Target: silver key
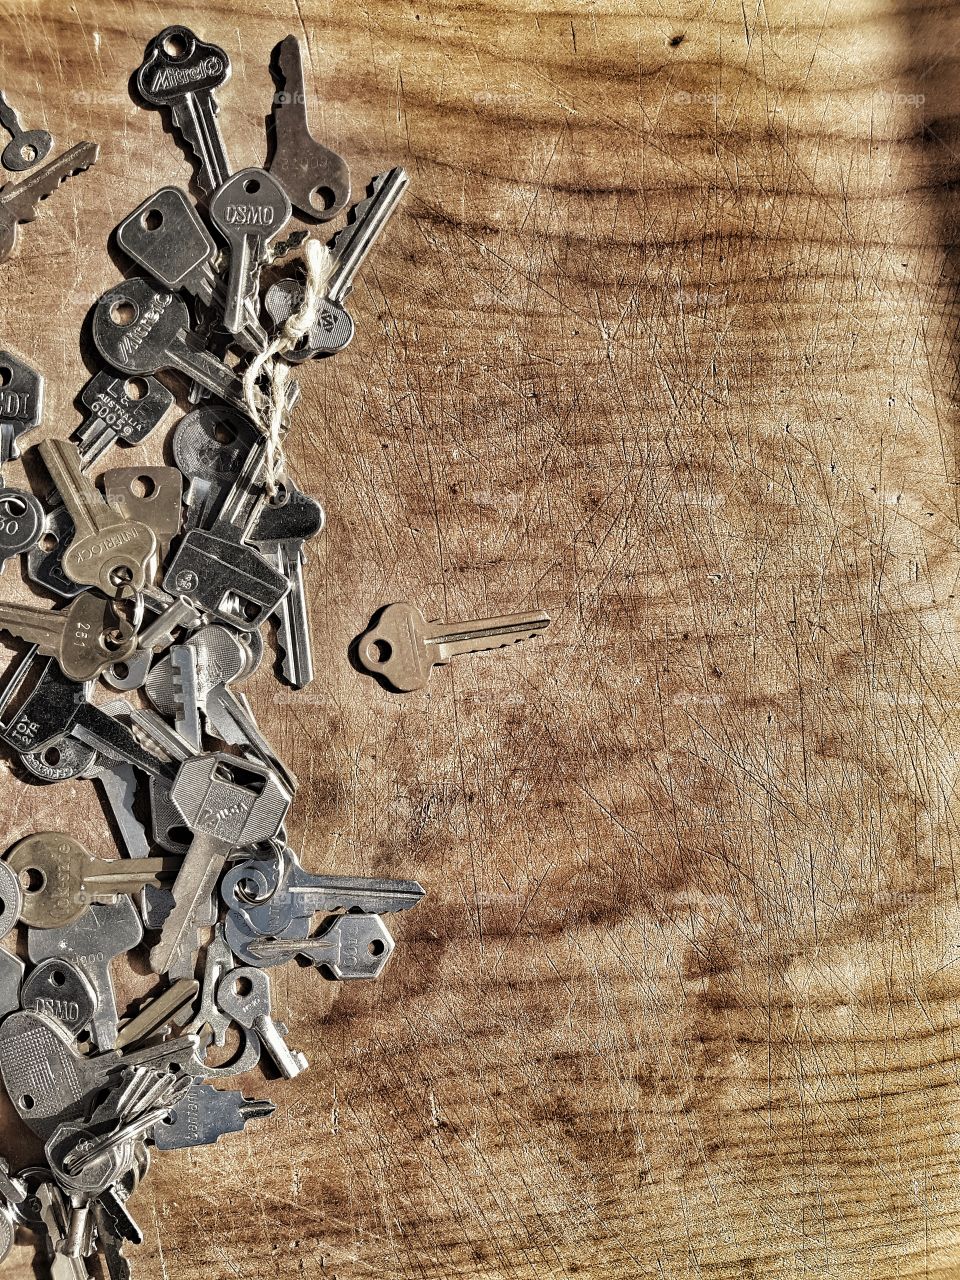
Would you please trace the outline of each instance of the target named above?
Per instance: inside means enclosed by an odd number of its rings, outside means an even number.
[[[293,794],[274,773],[263,767],[220,754],[197,756],[182,763],[170,795],[194,837],[173,887],[174,906],[163,927],[159,943],[151,951],[151,964],[156,972],[169,972],[173,977],[192,976],[199,921],[227,857],[236,848],[274,838],[280,830]]]
[[[336,918],[331,926],[321,934],[300,939],[295,936],[276,938],[258,938],[248,943],[247,949],[257,964],[274,965],[301,956],[307,959],[325,975],[339,981],[376,979],[380,976],[393,954],[395,943],[389,930],[379,915],[348,914]]]
[[[57,956],[43,961],[35,966],[21,986],[21,1007],[56,1018],[75,1037],[84,1030],[92,1020],[97,1008],[97,994],[93,985],[78,965]]]
[[[238,1091],[217,1089],[205,1083],[196,1083],[171,1110],[168,1116],[154,1131],[154,1140],[158,1150],[175,1150],[216,1143],[221,1136],[242,1131],[249,1120],[269,1117],[276,1110],[272,1101],[248,1099]]]
[[[379,611],[370,627],[357,640],[357,657],[364,670],[383,679],[397,691],[406,692],[425,687],[435,665],[447,663],[456,655],[497,649],[539,636],[549,624],[551,618],[543,611],[513,614],[473,621],[428,623],[419,609],[407,603],[394,603]]]
[[[317,319],[310,331],[285,358],[295,363],[319,355],[330,354],[344,348],[352,338],[354,330],[353,321],[343,304],[351,291],[357,272],[388,222],[409,182],[408,174],[400,167],[373,178],[369,195],[354,208],[352,221],[335,236],[329,246],[335,263]],[[304,294],[303,285],[298,280],[286,279],[278,282],[267,291],[265,307],[277,326],[281,326],[302,304]]]
[[[260,270],[270,241],[285,228],[292,214],[290,201],[280,184],[264,169],[248,168],[232,176],[215,193],[209,202],[209,217],[230,245],[230,259],[224,310],[224,327],[235,335],[242,327],[245,315],[257,296]]]
[[[291,1080],[308,1067],[309,1063],[303,1053],[292,1051],[287,1045],[279,1028],[271,1017],[270,978],[263,970],[250,967],[237,967],[222,979],[217,990],[217,1001],[223,1011],[241,1025],[255,1032],[284,1077]]]
[[[151,40],[146,49],[144,62],[136,74],[136,85],[141,96],[152,106],[170,108],[172,121],[200,161],[197,177],[198,186],[209,192],[221,186],[231,172],[217,118],[218,107],[213,93],[229,80],[231,72],[229,58],[222,48],[200,40],[185,26],[170,26]]]
[[[18,115],[0,92],[0,124],[11,136],[11,140],[0,154],[0,163],[6,169],[12,172],[23,172],[44,160],[52,148],[53,140],[49,132],[45,130],[23,130]]]

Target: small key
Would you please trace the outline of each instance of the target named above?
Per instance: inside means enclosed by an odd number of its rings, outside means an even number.
[[[146,200],[120,223],[116,230],[117,243],[127,255],[167,289],[184,292],[194,297],[204,306],[222,311],[225,300],[222,283],[215,269],[219,254],[218,247],[184,191],[175,187],[165,187]],[[258,306],[251,302],[245,307],[242,326],[236,337],[250,350],[262,351],[269,340],[258,318]]]
[[[38,426],[42,418],[44,383],[43,377],[22,360],[7,351],[0,351],[0,467],[11,460],[21,457],[17,438]]]
[[[19,753],[21,761],[32,775],[45,782],[63,781],[82,776],[87,768],[96,767],[98,759],[97,751],[68,734],[63,734],[40,751]]]
[[[284,229],[292,215],[291,203],[281,185],[265,170],[250,167],[235,174],[216,190],[209,203],[209,217],[231,247],[224,311],[224,327],[234,335],[242,328],[245,315],[257,299],[260,269],[265,259],[270,241]]]
[[[136,86],[143,99],[153,107],[169,107],[174,126],[200,162],[196,177],[198,185],[209,193],[221,186],[230,174],[229,162],[217,119],[219,107],[213,94],[228,82],[231,72],[230,61],[225,51],[218,46],[201,41],[186,26],[170,26],[150,41],[146,48],[144,61],[136,74]]]
[[[260,938],[250,943],[248,949],[257,962],[269,965],[281,963],[300,956],[307,959],[324,974],[338,981],[376,979],[382,973],[395,949],[393,937],[379,915],[345,915],[337,918],[331,926],[320,935],[306,938]]]
[[[37,546],[45,530],[46,515],[40,503],[33,494],[0,484],[0,576],[3,573],[7,560],[30,551]]]
[[[63,573],[62,561],[63,554],[75,535],[74,523],[68,511],[60,504],[45,513],[43,532],[39,542],[27,552],[26,569],[27,575],[31,581],[63,599],[72,599],[88,589],[84,586],[73,582]]]
[[[381,610],[370,627],[358,638],[357,653],[359,662],[368,673],[382,677],[391,687],[402,693],[425,687],[435,665],[445,664],[458,654],[484,652],[538,637],[549,624],[551,617],[541,610],[472,621],[449,623],[427,623],[421,611],[409,603],[395,603]]]
[[[111,1048],[117,1036],[118,1011],[110,969],[111,960],[139,945],[143,936],[143,926],[135,906],[128,896],[120,895],[114,903],[92,904],[85,913],[72,924],[56,929],[29,928],[27,932],[28,957],[35,963],[50,958],[65,959],[77,964],[92,984],[97,996],[97,1007],[90,1025],[91,1040],[101,1050]]]
[[[279,878],[274,878],[276,864],[254,859],[236,864],[229,869],[221,886],[221,898],[228,908],[241,911],[252,929],[263,934],[278,933],[295,918],[338,912],[362,912],[377,915],[409,910],[416,906],[426,893],[423,887],[415,881],[315,874],[304,871],[292,849],[284,849]]]
[[[170,858],[116,859],[108,860],[95,858],[78,842],[62,832],[44,831],[30,836],[18,842],[6,855],[5,862],[19,877],[23,891],[21,918],[28,926],[40,929],[60,929],[72,924],[86,914],[92,904],[112,903],[120,895],[137,893],[146,885],[157,885],[174,878],[180,862]]]
[[[308,1067],[308,1061],[302,1053],[290,1050],[271,1014],[271,993],[269,976],[262,970],[249,967],[237,967],[224,977],[217,989],[217,1001],[221,1008],[239,1024],[255,1032],[285,1079],[293,1079]]]
[[[242,412],[246,412],[242,380],[221,361],[204,349],[190,329],[190,316],[186,304],[177,295],[153,286],[144,278],[134,277],[116,286],[101,297],[96,306],[92,330],[94,342],[102,357],[115,368],[129,374],[153,374],[163,369],[173,369],[209,390]]]
[[[290,591],[281,601],[276,611],[278,647],[280,651],[282,676],[294,688],[303,688],[312,681],[314,675],[309,610],[303,575],[304,543],[321,532],[325,523],[325,512],[320,503],[301,493],[288,481],[282,492],[282,500],[265,504],[250,533],[250,540],[266,555],[271,556],[278,569],[291,584]]]
[[[182,521],[182,500],[183,476],[177,467],[145,466],[114,468],[104,472],[101,477],[107,503],[131,519],[148,526],[156,537],[158,560],[164,560],[172,540],[180,533]]]
[[[156,566],[157,540],[151,528],[121,514],[104,499],[92,481],[81,469],[81,459],[76,445],[69,441],[52,439],[41,442],[39,452],[74,523],[76,534],[63,553],[62,565],[65,575],[74,582],[97,587],[109,596],[118,597],[128,591],[140,591],[153,576]]]
[[[195,834],[173,887],[174,906],[162,929],[160,941],[151,952],[151,964],[155,972],[170,972],[174,977],[191,976],[197,947],[198,918],[204,910],[225,861],[235,848],[273,838],[279,832],[293,794],[270,769],[215,752],[188,760],[181,765],[170,794],[184,822]]]
[[[83,142],[47,163],[16,184],[8,183],[0,189],[0,263],[8,259],[16,244],[19,224],[33,221],[38,215],[40,202],[54,192],[67,178],[92,166],[98,158],[99,148],[95,143]]]
[[[97,993],[89,979],[77,965],[60,957],[52,957],[37,964],[22,984],[20,1001],[22,1008],[44,1013],[58,1020],[72,1035],[77,1036],[91,1023],[97,1009]]]
[[[285,358],[294,364],[315,356],[334,353],[346,347],[352,338],[354,330],[353,321],[343,304],[352,289],[356,274],[388,222],[409,182],[408,174],[401,168],[395,168],[387,173],[373,178],[369,195],[352,210],[352,220],[332,240],[329,247],[335,263],[316,321],[309,332]],[[302,305],[304,293],[303,284],[295,279],[284,279],[271,286],[265,297],[265,308],[279,328]]]
[[[105,756],[128,763],[152,776],[170,779],[176,777],[177,767],[147,751],[120,721],[89,702],[86,689],[64,675],[54,660],[50,659],[43,668],[31,692],[0,727],[0,739],[19,752],[42,752],[66,733],[76,736]],[[4,714],[21,682],[32,669],[35,652],[30,652],[0,697],[0,714]]]
[[[201,611],[248,630],[256,629],[274,610],[290,589],[289,581],[245,540],[264,500],[263,478],[266,466],[266,441],[258,437],[232,487],[226,495],[215,520],[208,530],[191,529],[184,536],[168,567],[162,584],[167,592],[188,597]]]
[[[80,683],[96,678],[109,665],[133,653],[138,639],[132,626],[116,616],[112,602],[91,592],[85,592],[75,598],[66,609],[57,612],[41,607],[0,603],[0,629],[38,646],[40,653],[55,659],[66,677]]]
[[[276,1110],[272,1101],[248,1099],[239,1091],[219,1090],[208,1084],[196,1082],[171,1110],[167,1118],[155,1128],[153,1135],[157,1150],[175,1150],[216,1143],[222,1135],[241,1132],[249,1120],[269,1117]]]
[[[0,156],[0,164],[9,171],[18,173],[25,171],[46,158],[52,147],[53,140],[49,132],[42,130],[23,130],[17,113],[0,92],[0,124],[11,136],[12,141],[5,146]]]
[[[274,54],[276,67],[283,84],[283,91],[275,95],[272,119],[274,149],[268,168],[283,187],[301,215],[311,221],[326,221],[334,218],[348,205],[350,196],[350,173],[345,161],[336,153],[318,143],[310,133],[306,109],[306,92],[300,43],[292,34],[279,43]]]
[[[86,384],[79,397],[86,411],[83,423],[71,433],[70,439],[78,446],[82,469],[86,472],[114,443],[132,446],[142,442],[163,419],[174,403],[174,395],[155,378],[148,376],[125,378],[101,371]]]

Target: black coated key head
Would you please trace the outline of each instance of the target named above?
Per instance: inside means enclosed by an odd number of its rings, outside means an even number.
[[[132,374],[150,374],[166,366],[168,349],[181,333],[189,328],[189,313],[185,303],[169,291],[155,288],[143,278],[133,278],[123,282],[103,295],[97,304],[93,322],[94,342],[103,358],[116,368]]]
[[[27,551],[36,546],[44,532],[45,514],[41,505],[34,495],[14,488],[0,486],[0,574],[7,559]]]
[[[118,439],[129,445],[141,443],[159,422],[174,403],[174,396],[166,387],[152,378],[143,377],[123,378],[103,371],[95,375],[82,390],[80,399],[91,416],[103,422],[112,429]]]
[[[175,25],[164,29],[147,44],[144,61],[136,74],[136,89],[149,104],[159,107],[173,105],[189,93],[196,94],[221,88],[230,78],[231,66],[226,52],[218,46],[200,40],[185,26]]]
[[[63,553],[75,536],[75,528],[73,520],[66,508],[59,505],[47,514],[44,529],[38,544],[34,545],[27,553],[27,574],[34,583],[45,588],[61,598],[72,599],[87,588],[69,579],[64,572],[62,563]]]

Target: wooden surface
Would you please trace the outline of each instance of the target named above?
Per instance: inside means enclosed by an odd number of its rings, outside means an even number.
[[[328,527],[308,566],[319,672],[311,690],[291,696],[264,667],[248,688],[262,722],[303,781],[289,826],[308,867],[419,877],[430,899],[396,924],[398,953],[381,983],[337,988],[300,969],[276,971],[275,1006],[313,1068],[293,1083],[250,1079],[247,1092],[276,1099],[276,1116],[214,1147],[158,1157],[134,1205],[147,1239],[134,1258],[143,1280],[294,1277],[519,1280],[568,1277],[867,1280],[960,1275],[960,977],[957,936],[958,383],[957,379],[960,9],[935,3],[579,5],[552,14],[532,2],[182,5],[3,2],[1,82],[30,124],[42,119],[62,144],[90,136],[103,145],[101,164],[53,198],[5,271],[4,337],[47,373],[46,431],[64,435],[78,422],[72,400],[87,376],[76,338],[91,301],[119,275],[104,246],[115,222],[161,183],[186,183],[191,170],[157,115],[132,105],[125,86],[146,42],[166,21],[183,20],[230,50],[235,76],[222,97],[222,124],[235,165],[263,160],[269,48],[289,31],[309,40],[315,133],[347,157],[358,180],[399,162],[411,171],[412,191],[352,297],[358,336],[338,359],[307,367],[290,452],[294,474],[327,505]],[[350,669],[346,648],[379,603],[406,598],[449,618],[543,605],[555,619],[544,642],[447,667],[421,695],[391,696]],[[112,848],[91,783],[36,788],[5,778],[0,802],[9,839],[60,821],[104,854]],[[9,1120],[5,1146],[25,1158],[29,1144]],[[147,990],[147,977],[124,977],[127,994]],[[7,1274],[31,1275],[25,1248]]]

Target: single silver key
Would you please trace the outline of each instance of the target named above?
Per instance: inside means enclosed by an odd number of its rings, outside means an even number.
[[[15,604],[0,604],[0,630],[37,645],[40,654],[54,658],[65,676],[79,683],[94,679],[109,665],[133,653],[136,643],[134,628],[117,617],[110,601],[91,592],[84,592],[62,610]]]
[[[151,951],[151,964],[156,972],[168,972],[174,977],[192,976],[197,943],[198,924],[226,859],[236,848],[274,838],[280,830],[293,794],[273,772],[252,762],[214,753],[183,762],[171,791],[171,798],[194,837],[173,887],[174,905],[162,929],[160,941]]]
[[[77,965],[58,956],[42,961],[33,968],[21,987],[21,1007],[56,1018],[72,1035],[77,1036],[91,1023],[97,1008],[97,993],[89,979]]]
[[[139,277],[133,277],[110,290],[97,302],[93,322],[93,340],[102,357],[115,368],[129,374],[153,374],[163,369],[173,369],[212,392],[242,412],[246,412],[242,380],[222,362],[208,352],[191,332],[189,311],[181,298]]]
[[[303,573],[305,541],[321,533],[325,523],[325,512],[320,503],[301,493],[288,481],[282,491],[281,500],[265,504],[250,534],[251,541],[266,554],[273,556],[275,564],[291,584],[290,590],[276,610],[278,646],[281,654],[281,673],[288,684],[297,689],[303,688],[312,681],[314,672],[309,611]]]
[[[248,943],[247,949],[256,964],[274,965],[299,957],[307,958],[323,975],[338,981],[373,980],[380,976],[393,954],[395,943],[389,930],[379,915],[348,914],[336,918],[331,926],[321,934],[300,939],[295,936],[278,938],[256,938]]]
[[[24,361],[8,351],[0,351],[0,468],[8,462],[21,456],[18,441],[19,437],[37,427],[41,421],[43,406],[44,378]]]
[[[120,223],[116,231],[117,241],[123,252],[168,290],[185,292],[194,297],[204,306],[222,312],[225,301],[224,288],[215,268],[220,256],[216,243],[185,192],[173,186],[162,188],[146,200]],[[248,300],[237,337],[249,350],[262,351],[269,338],[258,319],[256,306]]]
[[[137,90],[150,106],[169,108],[174,125],[200,162],[197,177],[198,185],[205,191],[215,191],[227,178],[231,170],[217,119],[218,109],[214,93],[228,81],[231,73],[229,58],[222,48],[199,40],[187,27],[178,25],[167,28],[147,44],[144,61],[136,74]]]
[[[234,335],[242,328],[244,317],[258,293],[259,275],[270,241],[284,229],[292,215],[290,200],[281,186],[266,170],[250,167],[235,174],[219,187],[209,202],[209,217],[231,247],[224,311],[224,327]]]
[[[407,603],[394,603],[379,611],[370,627],[357,640],[357,657],[364,670],[380,677],[400,693],[425,687],[435,665],[445,664],[456,655],[497,649],[539,636],[550,623],[550,616],[542,611],[513,614],[475,621],[428,623],[419,609]]]
[[[45,130],[24,130],[21,125],[18,114],[0,92],[0,123],[11,136],[11,140],[0,153],[0,163],[6,169],[12,172],[23,172],[44,160],[52,148],[53,140],[49,132]]]
[[[86,471],[114,444],[132,446],[141,443],[164,418],[174,403],[174,396],[163,384],[149,376],[125,378],[101,371],[86,384],[80,396],[86,412],[83,423],[72,432],[70,439],[77,445],[82,469]]]
[[[164,1122],[156,1126],[153,1137],[158,1150],[175,1150],[216,1143],[221,1136],[242,1131],[249,1120],[260,1118],[268,1118],[275,1110],[275,1105],[269,1100],[248,1099],[239,1091],[221,1090],[205,1083],[196,1083],[171,1111]]]
[[[387,224],[409,182],[408,174],[400,167],[373,178],[369,195],[352,210],[353,220],[334,237],[329,247],[335,263],[316,321],[309,332],[285,358],[296,363],[314,356],[330,354],[343,349],[352,339],[355,325],[343,304],[351,291],[357,272]],[[267,292],[264,306],[279,328],[303,304],[304,288],[300,281],[288,278],[277,282]]]
[[[269,975],[262,970],[251,967],[236,967],[222,979],[217,989],[217,1001],[223,1011],[241,1025],[255,1032],[284,1077],[292,1080],[309,1066],[308,1060],[302,1053],[291,1050],[271,1015],[271,992]]]

